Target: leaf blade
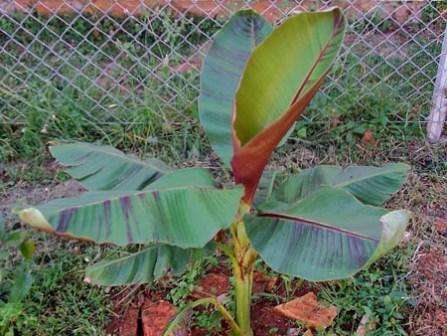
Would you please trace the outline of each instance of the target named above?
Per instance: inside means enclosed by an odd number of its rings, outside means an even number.
[[[401,238],[409,219],[409,215],[404,211],[387,213],[387,210],[361,204],[356,198],[345,190],[329,187],[325,187],[306,198],[290,206],[283,206],[269,211],[265,210],[261,213],[261,217],[247,217],[248,234],[254,247],[268,265],[278,272],[300,277],[312,281],[323,281],[346,278],[354,274],[371,262],[396,245]]]
[[[168,188],[188,186],[203,187],[215,187],[215,182],[213,178],[208,169],[196,167],[190,168],[185,168],[177,170],[167,173],[156,181],[152,183],[143,189],[149,189]]]
[[[179,275],[183,273],[188,265],[199,257],[199,251],[194,249],[183,249],[166,245],[159,245],[146,248],[139,252],[131,254],[127,256],[111,260],[103,261],[90,266],[86,270],[86,278],[92,283],[97,285],[110,286],[151,283],[163,276],[170,271],[175,275]]]
[[[184,248],[202,247],[221,229],[227,228],[231,223],[237,211],[242,191],[240,189],[222,190],[210,188],[185,187],[129,192],[89,192],[76,199],[60,199],[54,200],[43,206],[25,209],[18,213],[22,221],[38,229],[72,238],[94,241],[98,243],[110,243],[122,246],[133,244],[162,243],[173,245]]]
[[[66,143],[50,146],[50,151],[52,155],[58,162],[67,167],[66,172],[81,183],[88,190],[94,191],[107,190],[140,190],[170,170],[164,163],[155,159],[146,161],[142,161],[125,154],[111,146],[100,145],[81,142]]]
[[[262,41],[274,28],[261,16],[250,10],[242,10],[233,15],[230,19],[215,36],[214,41],[205,59],[201,75],[201,83],[199,101],[199,113],[200,119],[213,148],[227,166],[229,165],[233,153],[232,144],[232,122],[234,97],[247,61],[254,47]]]
[[[302,170],[296,174],[287,175],[283,174],[279,178],[281,181],[276,189],[273,198],[281,202],[292,203],[304,198],[317,191],[323,186],[330,186],[344,189],[366,204],[380,206],[401,188],[406,179],[410,166],[402,163],[391,163],[381,167],[369,166],[349,166],[345,168],[337,166],[324,165]]]
[[[236,96],[236,113],[233,125],[233,147],[234,155],[231,162],[236,182],[245,185],[246,191],[243,201],[251,202],[263,170],[274,150],[316,93],[337,54],[344,36],[345,21],[340,9],[336,9],[312,13],[301,13],[289,19],[279,27],[256,48],[249,60]]]
[[[338,7],[324,11],[316,12],[302,12],[288,19],[272,32],[256,49],[252,54],[248,62],[237,93],[236,108],[237,113],[234,123],[235,133],[242,146],[285,113],[293,104],[314,89],[315,85],[322,79],[331,66],[341,44],[345,27],[344,17]]]

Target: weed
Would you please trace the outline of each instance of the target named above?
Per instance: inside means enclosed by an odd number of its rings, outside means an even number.
[[[338,281],[327,285],[321,286],[320,297],[324,300],[338,307],[343,307],[339,312],[335,324],[329,331],[339,335],[353,335],[357,328],[363,316],[367,315],[370,322],[375,324],[375,330],[367,335],[407,335],[405,328],[407,314],[413,302],[409,295],[409,286],[405,278],[409,270],[410,257],[415,247],[410,244],[404,248],[397,250],[359,275],[350,280]]]
[[[222,324],[221,326],[222,318],[218,312],[214,311],[211,312],[207,311],[202,312],[196,311],[193,315],[194,326],[207,331],[210,333],[217,334],[222,330]]]
[[[102,291],[82,282],[83,274],[81,269],[85,266],[78,255],[73,254],[72,243],[62,243],[63,250],[56,250],[51,247],[54,242],[40,240],[34,260],[35,264],[32,268],[34,279],[27,297],[20,304],[7,306],[1,310],[3,319],[9,316],[14,322],[14,330],[15,334],[43,336],[68,334],[73,335],[102,335],[105,324],[110,313],[110,309],[106,294]],[[0,298],[8,291],[8,284],[16,272],[14,264],[7,264],[3,266],[6,281],[0,282]],[[81,252],[85,258],[90,258],[96,253],[96,249],[86,248]]]
[[[203,273],[203,269],[205,265],[202,261],[194,267],[189,268],[184,275],[180,278],[175,280],[172,288],[168,293],[167,297],[173,304],[177,306],[182,307],[186,304],[186,300],[189,295],[193,292],[196,282]]]

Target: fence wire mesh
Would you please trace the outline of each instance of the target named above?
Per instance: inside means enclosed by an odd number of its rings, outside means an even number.
[[[200,64],[213,36],[233,12],[244,7],[251,7],[276,24],[296,11],[325,8],[335,5],[342,6],[349,20],[349,27],[340,57],[314,104],[325,107],[325,111],[335,111],[333,115],[342,114],[347,102],[366,104],[373,98],[376,105],[383,99],[392,99],[396,107],[393,123],[423,123],[430,106],[446,21],[446,3],[435,1],[366,1],[360,0],[338,1],[193,1],[111,0],[0,0],[0,122],[10,124],[24,124],[36,112],[45,114],[46,118],[57,118],[59,113],[71,113],[70,117],[76,120],[97,123],[130,123],[143,121],[134,117],[135,113],[149,110],[153,113],[183,113],[188,109],[194,110],[199,88]]]

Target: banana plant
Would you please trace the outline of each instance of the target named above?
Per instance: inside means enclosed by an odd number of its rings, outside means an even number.
[[[235,312],[233,316],[216,298],[202,299],[190,305],[214,304],[227,321],[233,335],[246,336],[253,335],[250,323],[250,310],[254,265],[259,257],[275,271],[311,281],[325,281],[350,277],[394,247],[401,239],[410,216],[406,210],[388,211],[380,206],[404,184],[409,167],[398,162],[380,167],[359,167],[319,166],[292,174],[266,171],[266,166],[273,151],[287,136],[296,121],[318,90],[336,57],[344,38],[345,18],[337,7],[325,11],[301,13],[291,17],[275,28],[261,16],[250,10],[236,12],[217,34],[204,62],[201,77],[199,104],[200,121],[213,148],[222,160],[222,169],[230,169],[235,182],[222,188],[218,185],[208,171],[202,168],[173,169],[157,160],[141,161],[111,147],[84,143],[64,143],[50,147],[52,155],[88,190],[78,198],[57,199],[43,205],[22,209],[19,214],[22,221],[38,229],[66,237],[122,246],[138,246],[140,250],[117,259],[109,259],[89,267],[85,274],[93,284],[116,285],[149,283],[170,272],[175,275],[180,274],[209,249],[209,243],[218,232],[226,232],[226,240],[219,239],[217,246],[229,259],[234,274]]]

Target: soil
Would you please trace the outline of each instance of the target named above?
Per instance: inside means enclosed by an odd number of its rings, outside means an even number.
[[[161,330],[175,314],[176,308],[170,303],[164,299],[170,289],[161,287],[154,290],[149,290],[142,285],[130,297],[131,303],[125,301],[128,295],[128,290],[122,291],[115,298],[114,318],[106,329],[107,333],[111,335],[138,336],[155,336],[161,335]],[[284,300],[287,296],[290,299],[301,296],[313,290],[305,283],[294,282],[291,287],[295,289],[292,293],[287,293],[285,284],[276,277],[270,277],[261,272],[256,272],[254,278],[254,303],[251,310],[253,330],[256,336],[277,335],[301,335],[306,330],[298,328],[294,320],[281,315],[274,309],[278,304],[277,298]],[[197,281],[196,289],[191,296],[191,300],[209,296],[220,296],[225,295],[230,291],[229,270],[221,265],[211,270]],[[211,336],[210,331],[194,327],[187,329],[183,327],[175,336]],[[275,292],[277,299],[261,296],[267,292]],[[212,308],[197,307],[198,310],[211,312]],[[227,324],[222,320],[222,330],[228,330]],[[189,325],[191,321],[187,320],[184,325]],[[212,334],[212,336],[219,336],[223,334]]]
[[[116,319],[108,326],[107,331],[110,332],[115,332],[121,336],[136,336],[138,328],[138,322],[140,310],[136,305],[132,305],[125,311],[121,318]]]
[[[230,288],[230,284],[228,276],[222,273],[218,273],[212,272],[214,273],[209,273],[202,277],[192,295],[196,299],[209,297],[212,296],[218,297],[229,292]]]
[[[166,301],[162,300],[155,302],[151,302],[150,300],[146,300],[141,309],[141,316],[142,324],[143,336],[161,336],[163,333],[166,326],[172,318],[176,315],[177,309],[170,303]],[[188,333],[184,332],[181,335],[185,335]],[[180,336],[180,332],[175,335]]]

